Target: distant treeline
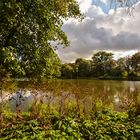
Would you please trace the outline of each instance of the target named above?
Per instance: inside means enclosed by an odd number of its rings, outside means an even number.
[[[75,63],[67,63],[63,64],[61,70],[61,74],[62,78],[84,78],[89,77],[105,79],[105,78],[109,79],[113,79],[113,78],[117,79],[122,78],[128,78],[133,79],[137,78],[140,79],[140,52],[135,53],[134,55],[120,58],[117,60],[116,60],[113,58],[114,54],[109,52],[101,51],[94,54],[91,60],[87,60],[83,58],[80,58],[76,59]]]

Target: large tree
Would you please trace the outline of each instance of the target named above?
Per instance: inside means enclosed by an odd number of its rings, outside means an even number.
[[[92,71],[93,75],[97,76],[101,76],[106,75],[104,74],[110,75],[112,71],[112,67],[114,66],[113,54],[108,52],[102,51],[95,53],[92,58]]]
[[[91,68],[91,64],[90,61],[82,58],[77,58],[79,59],[76,59],[75,63],[78,69],[78,74],[77,72],[78,75],[77,76],[81,77],[85,77],[89,76]]]
[[[60,66],[60,61],[57,55],[54,50],[55,50],[55,46],[52,45],[53,40],[54,41],[65,46],[69,44],[67,37],[61,28],[63,24],[64,20],[73,17],[78,19],[82,17],[76,0],[1,0],[0,3],[0,57],[0,64],[7,72],[11,73],[14,78],[17,75],[23,75],[27,77],[39,77],[60,75],[57,73]]]
[[[134,54],[131,58],[131,66],[134,74],[135,73],[137,77],[140,73],[140,52],[138,52]]]
[[[119,59],[115,61],[115,66],[113,70],[113,76],[119,77],[123,77],[125,72],[125,61],[124,63],[125,59],[123,58],[119,58]]]
[[[69,79],[74,78],[75,78],[76,72],[75,73],[75,68],[73,64],[63,64],[61,70],[61,77],[66,78],[71,78]]]

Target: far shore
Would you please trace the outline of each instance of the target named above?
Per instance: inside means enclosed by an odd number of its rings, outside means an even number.
[[[78,79],[78,80],[82,79],[95,80],[112,80],[125,81],[140,81],[140,77],[129,77],[131,78],[125,77],[105,77],[101,76],[103,77],[84,77],[70,78],[59,78],[61,79],[65,79],[70,80],[71,79],[75,80]]]

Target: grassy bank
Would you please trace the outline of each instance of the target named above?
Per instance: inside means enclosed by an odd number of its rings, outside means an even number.
[[[136,107],[129,108],[127,112],[118,112],[114,111],[109,107],[104,106],[101,101],[97,101],[93,105],[93,107],[89,114],[85,115],[83,111],[76,105],[72,104],[66,109],[62,112],[59,107],[58,111],[55,107],[49,107],[42,103],[37,105],[34,104],[31,108],[29,112],[20,112],[17,108],[17,112],[14,113],[3,110],[1,115],[0,136],[0,140],[11,140],[15,139],[20,140],[20,139],[24,140],[28,139],[33,140],[46,140],[44,139],[53,140],[109,140],[140,140],[140,116]]]

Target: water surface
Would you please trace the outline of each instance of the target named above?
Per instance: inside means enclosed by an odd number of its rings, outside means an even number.
[[[67,103],[73,101],[77,101],[81,104],[85,104],[84,105],[87,109],[88,110],[93,102],[96,100],[100,100],[107,105],[111,104],[113,105],[115,110],[119,110],[119,111],[123,110],[119,107],[125,104],[126,99],[132,101],[136,99],[136,97],[140,92],[140,81],[124,81],[104,80],[91,80],[81,79],[79,80],[49,80],[45,82],[41,83],[41,82],[36,83],[26,82],[18,82],[15,91],[19,91],[23,96],[25,100],[11,100],[11,106],[16,106],[16,102],[21,103],[21,108],[25,110],[29,107],[29,103],[32,99],[36,99],[43,102],[48,103],[48,102],[53,104],[56,105],[62,104],[66,101]]]

